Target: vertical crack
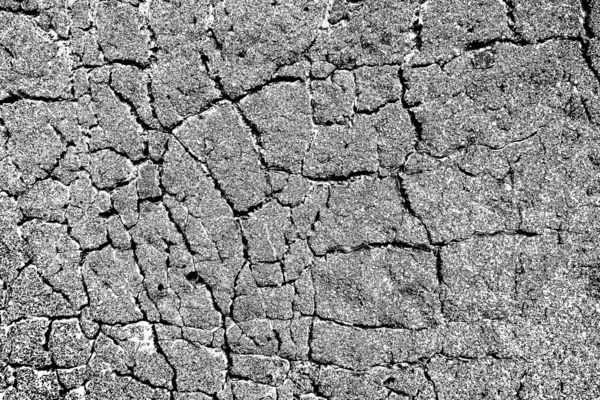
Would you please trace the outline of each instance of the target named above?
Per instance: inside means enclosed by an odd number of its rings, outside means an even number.
[[[423,365],[423,371],[424,375],[427,380],[431,385],[433,392],[434,390],[434,395],[436,400],[439,400],[439,396],[435,382],[430,375],[429,372],[427,365]]]
[[[508,21],[508,27],[512,32],[516,40],[519,41],[522,35],[517,30],[516,18],[515,13],[516,5],[514,0],[500,0],[504,3],[506,10],[506,14]]]
[[[582,16],[581,21],[583,29],[584,35],[579,37],[579,40],[581,48],[582,56],[591,72],[592,72],[598,82],[600,83],[600,72],[595,68],[591,53],[591,45],[592,40],[595,40],[595,35],[590,25],[591,9],[590,0],[581,0],[580,3]]]
[[[418,119],[415,112],[414,112],[413,108],[419,105],[419,103],[415,104],[409,104],[406,98],[407,93],[409,85],[406,76],[406,72],[403,68],[399,68],[399,78],[401,85],[401,89],[400,102],[402,106],[407,113],[409,117],[411,124],[415,131],[415,139],[414,148],[417,152],[423,140],[423,130],[422,123]]]
[[[170,391],[170,400],[176,400],[174,392],[178,392],[177,379],[177,370],[168,357],[161,345],[156,327],[153,323],[152,325],[154,345],[156,350],[158,354],[162,355],[166,362],[172,370],[173,374],[171,378],[171,385],[172,387]]]
[[[591,7],[590,0],[582,0],[580,1],[582,16],[581,20],[585,35],[589,39],[593,39],[595,36],[590,24],[591,12],[592,12]]]
[[[414,16],[410,30],[413,45],[413,49],[417,51],[417,52],[421,51],[422,45],[422,39],[421,35],[423,27],[422,12],[422,6],[425,1],[421,1],[419,5],[414,12]]]

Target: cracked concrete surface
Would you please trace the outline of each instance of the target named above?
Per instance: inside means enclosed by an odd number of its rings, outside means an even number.
[[[9,400],[144,400],[329,400],[600,399],[600,3],[595,0],[144,0],[0,0],[0,399]]]

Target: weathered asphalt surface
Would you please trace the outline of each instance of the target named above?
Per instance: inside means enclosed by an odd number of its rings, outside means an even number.
[[[338,400],[600,399],[600,41],[600,4],[595,0],[363,0],[0,0],[0,399]]]

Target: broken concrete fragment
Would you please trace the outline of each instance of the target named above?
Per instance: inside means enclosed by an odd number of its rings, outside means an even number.
[[[59,182],[52,180],[44,180],[37,183],[19,198],[20,206],[23,213],[26,217],[37,218],[50,222],[65,222],[65,209],[69,201],[69,189]]]
[[[178,57],[173,59],[163,58],[153,67],[153,79],[151,89],[152,96],[155,100],[155,110],[157,118],[163,126],[171,127],[183,120],[205,110],[221,96],[214,83],[210,78],[203,64],[201,53],[193,53],[193,58],[188,55]]]
[[[335,11],[330,17],[328,34],[319,36],[311,50],[311,57],[316,60],[325,60],[339,67],[352,69],[357,66],[391,64],[399,64],[411,50],[411,44],[410,31],[413,24],[413,18],[418,6],[418,2],[409,1],[397,2],[389,0],[379,0],[367,3],[335,0],[332,7]]]
[[[114,91],[125,98],[128,102],[132,103],[136,111],[140,118],[146,125],[157,129],[159,126],[153,113],[153,109],[150,103],[150,87],[152,80],[150,76],[134,66],[117,64],[112,69],[110,75],[110,84]]]
[[[421,140],[419,146],[434,156],[445,156],[473,144],[482,144],[497,149],[524,140],[533,135],[559,114],[572,119],[588,121],[585,108],[589,107],[590,115],[594,114],[592,102],[598,81],[588,67],[577,42],[556,40],[533,46],[519,46],[509,43],[497,43],[483,50],[464,54],[445,65],[443,69],[436,64],[423,68],[414,69],[406,74],[408,85],[406,99],[419,125]],[[558,57],[558,55],[571,54],[567,57]],[[564,79],[565,74],[574,77]],[[576,91],[573,82],[578,82]],[[481,68],[483,62],[486,68]]]
[[[579,36],[584,28],[581,23],[581,11],[582,5],[575,2],[562,2],[542,1],[534,7],[532,4],[526,1],[516,0],[511,6],[514,17],[514,30],[524,39],[529,42],[534,42],[559,37],[570,38]]]
[[[235,355],[232,359],[232,369],[231,373],[242,378],[247,378],[258,383],[274,386],[278,386],[282,384],[290,368],[290,364],[287,360],[262,356],[250,355]]]
[[[283,262],[284,276],[286,281],[292,281],[299,278],[304,270],[312,264],[313,260],[312,254],[305,240],[298,240],[291,243],[291,244]]]
[[[370,327],[395,327],[407,329],[420,329],[436,325],[440,315],[440,302],[437,295],[438,287],[434,255],[428,252],[406,249],[383,248],[342,254],[331,254],[315,263],[313,274],[315,285],[315,294],[316,314],[328,320],[334,320],[346,324]]]
[[[311,178],[323,179],[348,177],[354,174],[369,174],[377,171],[378,158],[377,151],[377,137],[368,131],[358,129],[345,125],[334,124],[327,126],[317,126],[314,138],[306,155],[303,171],[304,175]]]
[[[140,199],[156,198],[162,196],[162,191],[160,187],[160,167],[150,162],[148,162],[139,166],[139,177],[137,183],[137,188]]]
[[[285,234],[290,226],[290,214],[289,209],[283,207],[276,202],[271,201],[265,205],[259,210],[253,213],[251,217],[242,223],[243,230],[248,242],[248,248],[250,259],[254,262],[273,262],[281,260],[286,249]]]
[[[45,103],[34,101],[17,101],[17,102],[0,106],[0,118],[5,126],[7,131],[10,135],[6,143],[6,148],[12,161],[21,174],[23,182],[28,185],[34,184],[37,180],[46,178],[55,166],[62,155],[66,150],[66,143],[58,130],[52,125],[51,112]]]
[[[113,149],[119,153],[125,153],[133,162],[141,159],[143,155],[144,145],[142,135],[143,130],[131,113],[131,109],[129,105],[120,101],[113,90],[108,84],[108,70],[98,70],[98,83],[94,82],[91,86],[92,92],[92,108],[98,119],[99,126],[92,130],[90,145],[90,150]]]
[[[113,216],[109,218],[107,225],[109,241],[114,247],[122,250],[131,249],[131,237],[129,233],[123,224],[120,218],[116,216]]]
[[[446,242],[468,238],[477,233],[489,234],[500,231],[513,231],[518,229],[519,219],[518,209],[512,204],[513,195],[503,183],[487,175],[476,177],[471,176],[443,162],[430,170],[426,170],[414,175],[409,175],[401,178],[401,186],[406,190],[411,207],[428,229],[434,242]],[[414,161],[418,166],[421,159],[415,157]]]
[[[133,182],[125,186],[119,187],[113,191],[112,200],[113,198],[113,204],[116,210],[119,214],[121,220],[126,228],[130,228],[137,223],[139,217],[137,213],[138,209],[138,195],[135,184]]]
[[[326,5],[325,1],[305,3],[293,1],[286,1],[274,3],[264,0],[252,2],[229,0],[214,6],[214,23],[212,27],[213,37],[207,52],[212,76],[220,77],[224,92],[230,97],[236,97],[266,82],[280,67],[298,62],[316,38]]]
[[[276,400],[277,398],[277,393],[274,387],[250,381],[234,381],[232,385],[233,387],[233,392],[236,399],[245,400],[263,399]]]
[[[71,368],[81,366],[86,364],[91,354],[92,344],[83,334],[77,320],[73,319],[71,320],[63,320],[53,321],[51,325],[50,341],[49,346],[53,361],[61,368]]]
[[[209,172],[217,182],[227,200],[231,202],[236,211],[243,211],[264,201],[266,194],[270,191],[265,174],[260,165],[260,156],[254,146],[252,134],[233,105],[228,103],[221,103],[197,117],[190,118],[180,127],[174,131],[174,135],[180,140],[184,147],[202,162],[205,162]]]
[[[365,67],[357,69],[354,73],[356,84],[356,110],[359,112],[363,111],[372,112],[381,107],[385,104],[399,100],[402,94],[402,86],[399,77],[399,68],[394,66],[384,66],[382,67]]]
[[[16,13],[7,12],[3,9],[0,13],[0,24],[3,28],[0,34],[0,101],[8,98],[12,95],[22,94],[28,96],[50,99],[65,99],[70,97],[70,82],[69,78],[71,63],[68,56],[68,51],[65,46],[52,40],[51,36],[42,30],[30,17]]]
[[[356,85],[354,76],[351,72],[342,70],[334,72],[331,77],[324,81],[317,80],[311,81],[312,104],[315,122],[319,124],[334,123],[342,123],[353,115],[356,92]]]
[[[313,328],[313,342],[311,348],[313,357],[317,362],[330,363],[355,370],[363,370],[392,361],[392,350],[388,332],[384,330],[365,330],[336,324],[316,319]]]
[[[148,62],[149,57],[150,39],[150,32],[147,31],[142,23],[139,9],[130,4],[115,1],[99,2],[96,14],[96,21],[98,29],[98,42],[105,58],[109,61],[131,61],[142,65]]]
[[[282,285],[283,281],[283,275],[280,263],[276,262],[271,263],[261,263],[253,264],[251,268],[252,272],[252,276],[257,285],[261,287],[272,286],[270,287]]]
[[[226,368],[226,358],[224,353],[220,350],[211,349],[200,346],[195,346],[186,341],[180,340],[175,340],[171,341],[159,341],[159,344],[168,358],[169,362],[174,368],[176,372],[175,378],[178,390],[189,392],[190,391],[198,391],[209,394],[214,394],[218,392],[225,381],[224,372]]]
[[[33,368],[41,368],[50,366],[51,362],[50,354],[47,349],[46,332],[49,328],[50,321],[43,319],[28,319],[15,323],[10,329],[7,340],[10,346],[9,355],[9,363],[18,365],[29,366]]]
[[[379,180],[364,179],[352,182],[345,186],[335,186],[331,188],[331,194],[327,202],[327,207],[320,210],[318,219],[314,225],[314,233],[309,240],[309,244],[313,251],[320,255],[330,252],[339,251],[345,252],[365,246],[372,245],[381,245],[399,243],[407,243],[413,245],[425,245],[428,241],[425,229],[419,221],[405,209],[396,181],[390,178]]]
[[[313,135],[312,116],[308,91],[304,84],[300,82],[292,83],[278,83],[267,86],[256,93],[251,94],[243,99],[240,103],[245,116],[255,125],[260,134],[260,140],[266,164],[271,167],[278,168],[294,173],[300,173],[305,151]]]
[[[420,51],[412,58],[411,62],[418,65],[430,64],[439,61],[446,62],[450,60],[473,47],[478,48],[498,40],[502,40],[513,36],[510,26],[511,22],[507,15],[507,5],[500,1],[486,0],[475,3],[463,0],[452,0],[443,2],[425,4],[421,6],[420,17]]]
[[[108,246],[101,250],[91,252],[86,258],[83,269],[83,275],[89,292],[91,313],[94,319],[111,324],[135,322],[142,319],[142,313],[136,302],[142,288],[143,278],[139,272],[131,251],[125,251],[115,250]]]
[[[388,389],[384,387],[378,377],[368,373],[358,373],[331,367],[326,367],[322,369],[317,383],[319,392],[330,399],[353,399],[351,400],[366,399],[373,400],[386,398],[389,393]]]
[[[69,234],[68,227],[62,224],[46,223],[35,219],[22,225],[22,237],[27,246],[27,252],[37,269],[38,274],[46,284],[51,286],[55,292],[62,293],[64,298],[75,308],[79,309],[88,303],[80,271],[81,256],[80,251],[80,246]]]
[[[110,150],[102,150],[93,153],[91,158],[90,173],[94,186],[100,189],[111,189],[128,182],[134,178],[135,174],[135,170],[133,165],[129,159]]]

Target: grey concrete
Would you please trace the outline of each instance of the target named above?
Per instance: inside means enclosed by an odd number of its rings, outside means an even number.
[[[44,0],[0,0],[0,400],[265,400],[538,400],[600,399],[600,3],[596,0]]]

